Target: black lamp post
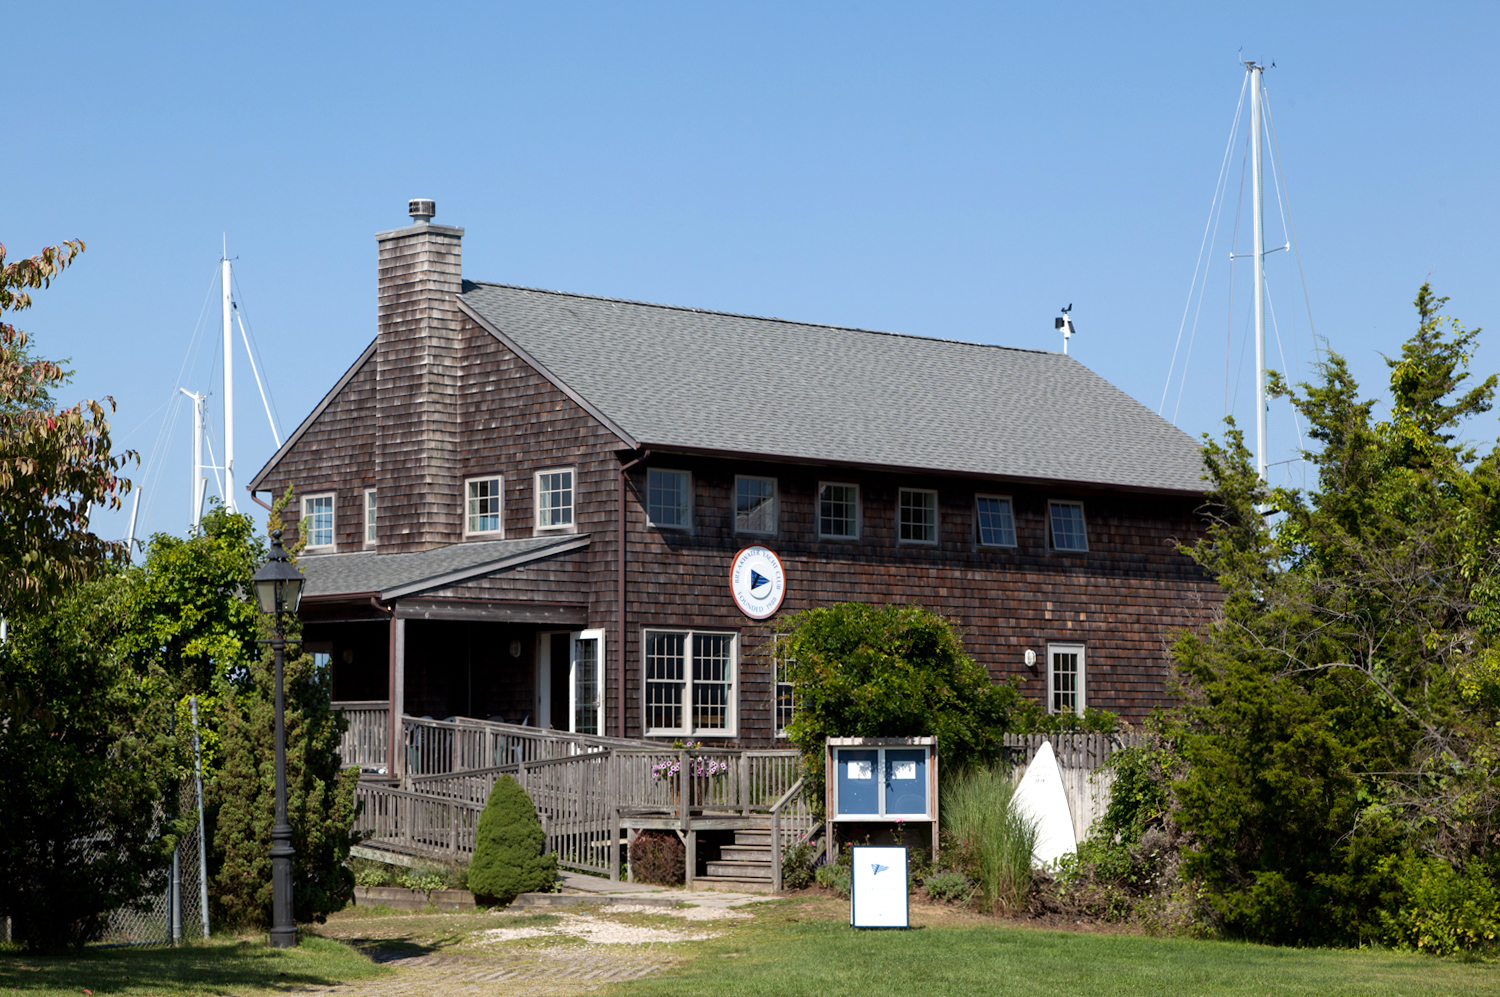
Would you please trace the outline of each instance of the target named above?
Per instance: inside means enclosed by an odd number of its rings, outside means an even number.
[[[273,615],[273,637],[275,696],[275,822],[271,833],[272,843],[270,851],[273,886],[273,923],[269,934],[272,947],[290,947],[296,944],[297,933],[293,916],[292,830],[287,817],[283,668],[285,642],[281,616],[285,612],[297,612],[305,579],[288,558],[281,542],[281,530],[271,532],[272,544],[268,560],[253,576],[252,583],[261,611]]]

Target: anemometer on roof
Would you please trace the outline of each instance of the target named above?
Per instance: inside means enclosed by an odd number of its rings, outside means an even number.
[[[1068,341],[1075,332],[1070,313],[1073,306],[1071,302],[1067,307],[1061,309],[1062,315],[1054,319],[1054,328],[1063,331],[1063,351],[1066,356],[1068,352]]]

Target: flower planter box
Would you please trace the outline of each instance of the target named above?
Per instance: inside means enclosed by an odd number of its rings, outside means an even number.
[[[439,910],[461,910],[472,909],[476,906],[473,894],[465,890],[436,890],[429,894],[416,890],[398,887],[355,887],[355,906],[374,906],[381,905],[400,910],[424,910],[431,906]]]

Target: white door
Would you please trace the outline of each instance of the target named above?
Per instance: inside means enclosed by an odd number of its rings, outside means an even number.
[[[537,664],[537,715],[540,726],[582,734],[599,735],[603,730],[604,653],[605,643],[603,629],[570,632],[545,632],[538,635]]]

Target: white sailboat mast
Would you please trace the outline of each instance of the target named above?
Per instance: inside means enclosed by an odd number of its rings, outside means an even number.
[[[225,440],[225,458],[224,501],[226,509],[231,512],[236,511],[234,480],[234,425],[233,360],[231,279],[231,265],[227,255],[227,241],[222,262],[222,321],[224,382],[223,397]]]
[[[1262,481],[1267,481],[1267,419],[1265,341],[1265,303],[1262,144],[1262,76],[1264,67],[1252,62],[1246,62],[1251,78],[1251,138],[1253,185],[1254,275],[1254,305],[1256,381],[1256,455],[1257,473]]]
[[[202,456],[204,432],[204,395],[179,388],[180,392],[192,400],[194,413],[193,448],[193,464],[190,485],[190,525],[196,530],[200,525],[203,500],[206,481]]]

